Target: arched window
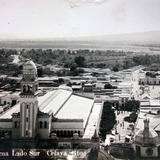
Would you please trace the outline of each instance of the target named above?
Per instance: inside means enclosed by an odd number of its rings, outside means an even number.
[[[16,120],[14,123],[14,127],[17,128],[18,127],[17,122]]]
[[[44,124],[44,128],[47,128],[47,121],[45,121]]]
[[[38,90],[38,85],[35,86],[36,90],[37,92]]]
[[[26,93],[26,86],[24,84],[23,89],[23,93]]]
[[[39,123],[39,127],[42,128],[43,128],[43,122],[41,120]]]
[[[66,137],[66,130],[64,130],[63,133],[63,137]]]
[[[59,130],[57,130],[57,135],[59,138],[60,133],[59,135]]]
[[[28,136],[28,130],[26,130],[26,136]]]
[[[30,121],[29,120],[28,116],[27,118],[26,116],[26,122]]]
[[[73,137],[73,129],[71,132],[71,136]]]

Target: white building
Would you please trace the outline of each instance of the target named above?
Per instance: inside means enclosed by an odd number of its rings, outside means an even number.
[[[95,130],[99,131],[99,126],[101,115],[102,103],[96,103],[93,98],[89,98],[82,96],[74,94],[71,89],[64,87],[59,88],[55,90],[49,91],[43,96],[38,96],[38,84],[37,69],[34,63],[30,60],[24,64],[23,71],[23,77],[21,83],[21,87],[20,102],[6,112],[0,116],[0,131],[1,137],[4,133],[8,133],[8,136],[14,139],[25,138],[33,138],[38,137],[42,139],[47,139],[53,137],[63,138],[68,137],[72,137],[76,134],[79,137],[86,137],[91,139],[95,131]],[[92,120],[94,120],[94,125],[92,125]],[[91,128],[92,132],[89,132]]]
[[[137,122],[135,126],[135,142],[134,142],[136,154],[137,155],[137,159],[141,160],[146,159],[155,160],[160,158],[160,127],[159,114],[157,114],[157,115],[144,112],[140,112],[140,113],[138,117]],[[143,127],[144,125],[144,129]]]

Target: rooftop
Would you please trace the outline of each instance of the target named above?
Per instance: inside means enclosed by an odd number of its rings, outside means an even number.
[[[160,122],[159,118],[160,120],[160,115],[151,114],[146,112],[140,112],[138,117],[136,127],[135,125],[135,130],[136,132],[142,129],[144,125],[144,122],[143,122],[146,118],[150,120],[149,126],[150,124],[150,128],[155,130],[156,128],[156,131],[160,131],[160,126],[159,128]]]
[[[60,119],[64,118],[67,119],[72,118],[70,119],[82,118],[84,121],[84,128],[86,124],[91,110],[94,102],[94,100],[90,98],[83,97],[78,95],[74,95],[72,94],[66,103],[65,102],[62,108],[61,108],[57,114],[55,114],[55,118],[56,117]]]
[[[86,138],[91,138],[94,134],[95,130],[97,130],[98,132],[99,128],[99,120],[100,120],[99,116],[101,115],[102,107],[103,107],[102,103],[95,103],[93,107],[92,112],[88,121],[88,123],[83,137]]]
[[[39,104],[39,108],[41,112],[47,113],[51,115],[52,113],[56,118],[61,119],[83,119],[84,121],[84,126],[86,125],[87,121],[94,103],[94,99],[92,98],[88,98],[83,96],[72,94],[74,93],[70,90],[66,90],[61,88],[58,89],[53,91],[49,91],[43,96],[38,97]],[[14,113],[18,113],[20,110],[20,102],[13,107],[11,108],[6,112],[0,116],[0,119],[8,119],[12,118],[12,114]]]

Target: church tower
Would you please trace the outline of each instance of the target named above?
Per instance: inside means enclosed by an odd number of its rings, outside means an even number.
[[[36,125],[37,121],[38,105],[37,95],[38,89],[38,82],[37,69],[35,64],[30,60],[26,60],[28,61],[24,63],[23,68],[23,77],[21,82],[21,86],[20,103],[20,123],[21,121],[20,128],[20,134],[22,138],[34,138],[36,135]]]

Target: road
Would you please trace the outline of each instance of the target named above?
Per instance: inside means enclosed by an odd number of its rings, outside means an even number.
[[[140,69],[141,70],[145,68],[142,66],[136,66],[138,67],[134,67],[128,70],[132,71],[131,72],[131,78],[130,78],[132,85],[132,94],[131,92],[132,96],[136,99],[134,100],[139,100],[140,96],[140,90],[139,79],[140,75],[139,77],[140,73]]]
[[[118,115],[117,113],[119,112],[116,112],[116,119],[118,123],[117,122],[116,129],[118,134],[116,134],[115,139],[116,137],[115,142],[118,143],[120,142],[123,143],[125,142],[125,138],[128,133],[129,135],[129,130],[126,128],[132,123],[129,123],[125,121],[124,122],[124,117],[125,117],[129,116],[131,112],[123,111],[122,112],[120,111]]]

